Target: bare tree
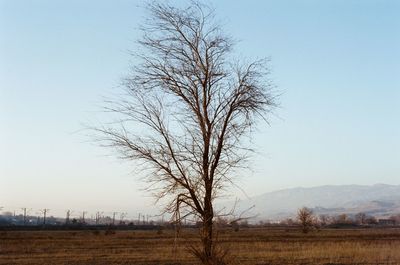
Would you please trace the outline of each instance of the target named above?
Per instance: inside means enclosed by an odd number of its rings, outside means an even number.
[[[367,217],[366,222],[366,224],[373,225],[378,224],[378,219],[377,221],[376,217],[372,216],[368,216],[370,217]]]
[[[395,224],[400,224],[400,214],[396,214],[396,215],[389,216],[391,217],[388,219],[394,220]]]
[[[344,214],[341,214],[337,216],[336,215],[335,222],[337,224],[347,224],[351,221],[350,220],[347,214],[343,213]]]
[[[357,223],[358,224],[363,225],[365,224],[367,219],[367,215],[365,213],[361,212],[355,215],[355,219]]]
[[[331,219],[329,215],[324,214],[320,214],[318,218],[319,219],[319,223],[321,226],[325,226],[329,224],[331,221]]]
[[[119,218],[119,222],[120,224],[124,224],[124,219],[127,215],[127,213],[125,212],[121,212]]]
[[[307,233],[314,227],[315,221],[314,223],[314,218],[313,211],[310,209],[306,207],[302,207],[304,208],[299,209],[297,214],[297,218],[302,228],[303,233]]]
[[[223,34],[220,26],[215,24],[212,10],[206,6],[193,2],[189,7],[182,9],[163,4],[150,4],[149,9],[151,16],[143,27],[143,38],[138,42],[142,50],[134,56],[138,63],[132,68],[132,72],[124,82],[126,93],[124,97],[110,101],[106,108],[117,116],[115,122],[96,129],[103,144],[117,149],[121,158],[133,161],[139,161],[141,171],[158,201],[162,199],[166,202],[166,211],[172,213],[173,219],[177,224],[188,215],[201,220],[201,249],[193,249],[195,254],[206,264],[218,264],[218,257],[214,243],[213,222],[215,215],[213,203],[233,181],[238,169],[246,166],[246,161],[252,149],[245,140],[258,119],[266,120],[270,112],[276,105],[264,59],[248,63],[241,63],[231,58],[232,44],[231,38]]]

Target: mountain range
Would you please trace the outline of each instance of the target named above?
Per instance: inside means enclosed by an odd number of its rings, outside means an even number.
[[[304,206],[313,209],[314,213],[319,214],[337,215],[344,213],[351,215],[361,212],[377,217],[387,217],[391,215],[400,213],[400,185],[375,184],[370,186],[364,185],[329,185],[306,188],[300,187],[275,191],[256,196],[237,202],[235,208],[235,213],[246,212],[246,215],[254,216],[253,220],[279,220],[295,217],[297,210]],[[233,201],[224,205],[227,208],[232,207]]]

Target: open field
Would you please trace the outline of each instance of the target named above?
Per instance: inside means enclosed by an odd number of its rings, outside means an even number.
[[[183,230],[176,252],[173,251],[174,241],[174,232],[170,230],[163,231],[117,231],[113,234],[107,234],[103,231],[6,231],[0,232],[0,264],[68,264],[72,265],[91,264],[95,265],[134,264],[198,264],[186,251],[186,246],[196,244],[196,230]],[[391,264],[400,264],[400,229],[373,229],[343,230],[334,229],[315,231],[305,235],[294,229],[248,228],[235,232],[230,229],[221,231],[219,237],[221,245],[229,249],[232,264],[275,264]]]

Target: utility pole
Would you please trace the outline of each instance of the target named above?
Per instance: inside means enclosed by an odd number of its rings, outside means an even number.
[[[98,225],[99,224],[101,215],[103,212],[96,212],[96,225]]]
[[[82,213],[82,223],[85,224],[85,214],[88,212],[84,211]]]
[[[24,210],[23,211],[23,223],[25,227],[26,223],[27,208],[25,207],[20,209]]]
[[[115,217],[117,213],[118,212],[113,212],[112,223],[112,225],[115,225]]]
[[[141,214],[139,212],[138,217],[138,225],[140,225],[141,218]]]
[[[70,222],[70,218],[71,210],[67,210],[66,213],[66,219],[65,223],[68,225]]]
[[[51,210],[50,209],[46,209],[46,208],[42,210],[41,211],[42,215],[43,213],[43,225],[47,224],[46,223],[46,217],[47,213]]]

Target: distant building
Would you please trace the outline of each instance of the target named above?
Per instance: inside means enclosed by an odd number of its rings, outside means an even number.
[[[395,220],[391,219],[379,219],[378,221],[378,225],[393,226],[396,224]]]

